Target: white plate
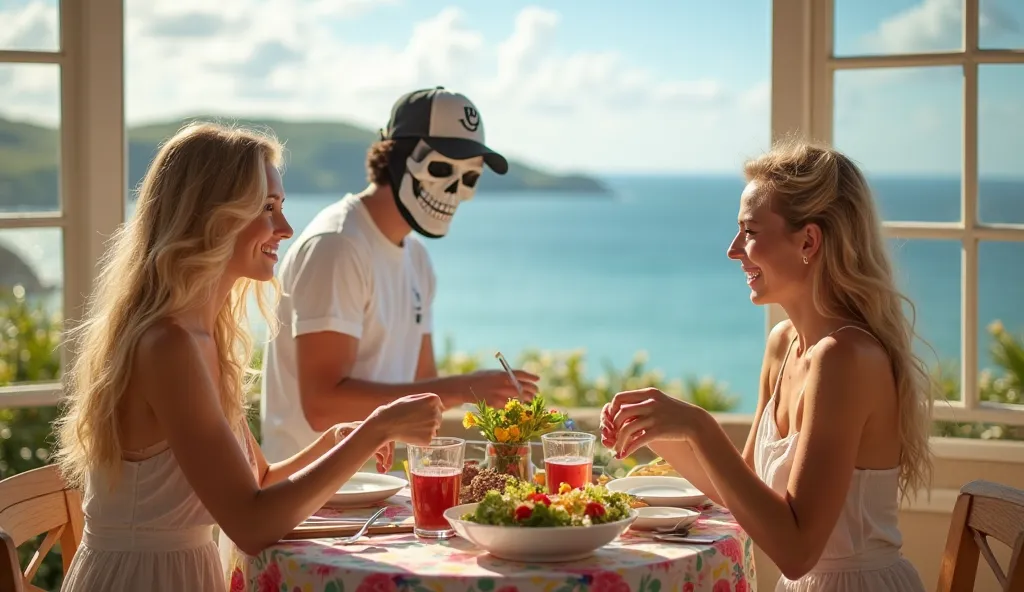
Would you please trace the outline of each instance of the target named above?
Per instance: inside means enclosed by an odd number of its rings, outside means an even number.
[[[651,507],[636,508],[638,516],[635,522],[631,525],[631,529],[640,530],[653,530],[663,528],[669,529],[685,527],[695,522],[700,515],[700,512],[685,508],[667,507]]]
[[[497,558],[511,561],[531,563],[551,563],[575,561],[586,557],[617,538],[637,518],[635,509],[627,518],[615,522],[585,527],[524,527],[483,525],[462,520],[462,515],[475,511],[476,503],[450,507],[444,514],[456,533]]]
[[[408,482],[404,479],[392,475],[364,472],[358,472],[343,485],[328,503],[333,506],[349,506],[370,504],[386,500],[408,486]]]
[[[705,503],[708,499],[706,495],[696,488],[687,480],[679,477],[659,476],[642,476],[638,477],[627,477],[613,480],[606,484],[608,491],[629,493],[641,499],[651,506],[666,507],[694,507]]]

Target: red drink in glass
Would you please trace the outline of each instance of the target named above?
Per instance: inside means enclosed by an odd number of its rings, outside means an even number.
[[[572,431],[545,434],[541,437],[544,453],[548,493],[558,493],[559,485],[564,482],[575,489],[581,489],[591,481],[594,451],[596,436],[588,433]]]
[[[592,458],[573,456],[560,456],[562,457],[545,458],[546,480],[549,493],[557,493],[561,483],[565,483],[575,489],[580,489],[591,481],[593,463]]]
[[[411,472],[411,492],[415,525],[417,530],[442,531],[450,529],[450,525],[443,515],[446,510],[458,505],[461,482],[461,471],[455,468],[445,467],[423,467]]]
[[[444,512],[458,504],[464,460],[465,440],[457,438],[434,438],[428,446],[408,445],[411,498],[414,517],[414,532],[417,537],[429,539],[448,539],[456,534],[444,516]]]

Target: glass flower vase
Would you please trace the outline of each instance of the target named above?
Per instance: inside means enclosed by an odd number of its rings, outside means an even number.
[[[530,447],[529,443],[515,444],[488,443],[483,468],[491,468],[499,473],[513,476],[522,481],[532,481],[534,473],[534,468],[530,453]]]

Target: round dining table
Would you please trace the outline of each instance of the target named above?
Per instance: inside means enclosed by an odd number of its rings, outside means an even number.
[[[351,543],[339,538],[314,538],[282,541],[253,557],[235,552],[230,567],[230,592],[586,592],[666,592],[675,591],[744,592],[755,589],[755,571],[752,542],[726,509],[711,503],[699,508],[701,514],[688,533],[709,539],[701,544],[655,541],[650,534],[630,529],[585,559],[560,563],[518,563],[497,558],[458,536],[442,541],[422,541],[409,532],[365,536]],[[402,521],[405,506],[400,504],[388,509],[391,520]]]

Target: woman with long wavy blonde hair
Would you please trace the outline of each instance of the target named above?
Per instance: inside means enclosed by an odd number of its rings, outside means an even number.
[[[812,592],[868,591],[876,592],[925,590],[917,571],[900,553],[902,541],[896,518],[900,500],[929,485],[931,463],[928,444],[933,385],[924,365],[912,350],[913,328],[902,307],[907,300],[896,288],[873,198],[863,175],[849,157],[826,147],[790,140],[746,164],[747,185],[741,197],[737,231],[727,255],[741,264],[754,304],[778,304],[789,316],[770,331],[763,362],[756,418],[741,454],[715,420],[704,410],[651,389],[619,393],[602,412],[602,440],[624,457],[646,444],[711,499],[729,508],[738,523],[783,572],[776,590]]]
[[[379,408],[363,422],[334,426],[296,456],[268,466],[246,423],[245,392],[251,345],[245,326],[246,295],[258,283],[272,281],[278,245],[292,234],[281,209],[285,199],[280,173],[282,147],[274,138],[248,130],[198,123],[183,128],[160,148],[140,188],[135,217],[120,229],[109,247],[84,323],[74,331],[75,361],[66,376],[66,408],[57,426],[59,466],[68,482],[84,488],[85,525],[82,543],[65,578],[64,591],[226,590],[227,582],[212,531],[215,524],[244,552],[254,554],[275,542],[320,507],[374,454],[379,471],[388,470],[395,438],[414,443],[428,443],[439,425],[441,406],[435,394],[414,395]]]

